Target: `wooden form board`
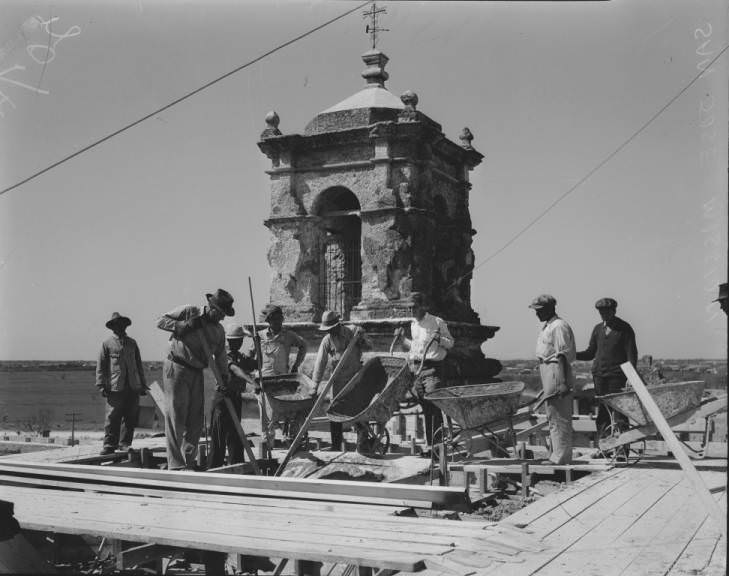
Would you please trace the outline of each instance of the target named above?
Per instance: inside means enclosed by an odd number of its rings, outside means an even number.
[[[295,558],[306,560],[336,562],[406,571],[418,571],[431,561],[437,565],[450,564],[451,573],[466,575],[474,571],[463,562],[481,561],[481,565],[517,562],[522,549],[542,549],[527,533],[490,524],[470,523],[402,517],[362,518],[354,511],[336,516],[323,515],[316,517],[293,510],[282,510],[277,514],[250,514],[250,507],[231,504],[216,504],[187,500],[153,499],[135,496],[96,494],[41,488],[3,486],[4,497],[15,503],[17,518],[23,528],[67,533],[88,534],[170,546],[198,548],[234,553]]]
[[[52,477],[77,478],[88,481],[121,483],[203,491],[232,491],[261,496],[378,503],[396,506],[437,507],[465,511],[469,509],[467,492],[462,488],[436,487],[399,484],[385,484],[366,482],[235,475],[215,473],[112,468],[82,465],[31,463],[7,460],[0,462],[0,472],[19,474],[25,473]]]

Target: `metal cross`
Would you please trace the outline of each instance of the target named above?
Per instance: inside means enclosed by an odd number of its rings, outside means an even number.
[[[375,49],[377,44],[378,32],[389,31],[389,29],[381,28],[377,26],[377,20],[378,14],[382,14],[386,13],[386,8],[377,8],[376,2],[373,2],[371,10],[363,12],[363,18],[370,18],[371,23],[366,26],[366,33],[370,34],[372,45],[372,49]]]

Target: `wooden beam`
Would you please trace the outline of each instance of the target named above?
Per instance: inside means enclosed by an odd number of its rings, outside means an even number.
[[[267,497],[390,505],[389,506],[426,508],[435,507],[460,511],[470,510],[470,502],[465,489],[398,484],[381,484],[366,482],[308,479],[278,478],[259,476],[240,476],[228,474],[162,471],[142,469],[102,468],[90,466],[46,465],[5,461],[0,464],[0,473],[8,476],[64,479],[97,484],[101,487],[105,483],[111,484],[206,493],[225,493]]]
[[[630,361],[622,364],[621,368],[626,375],[632,387],[666,443],[670,446],[674,456],[681,466],[686,476],[692,484],[706,512],[710,515],[726,539],[727,535],[727,516],[722,512],[680,444],[650,393]]]

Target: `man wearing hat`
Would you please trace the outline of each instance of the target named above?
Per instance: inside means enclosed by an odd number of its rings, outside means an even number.
[[[315,384],[314,395],[318,395],[318,390],[330,358],[332,359],[332,368],[336,367],[350,343],[355,336],[354,331],[342,324],[339,314],[334,311],[328,310],[323,313],[319,330],[326,333],[319,346],[312,377]],[[363,351],[371,349],[371,345],[361,331],[358,340],[347,359],[346,364],[341,366],[336,379],[331,386],[332,398],[336,397],[362,366],[361,360]],[[341,423],[330,421],[331,446],[330,451],[342,451],[343,431]]]
[[[126,334],[126,328],[132,324],[129,318],[114,312],[105,326],[115,334],[103,342],[98,358],[96,372],[96,385],[107,402],[105,432],[102,454],[111,454],[118,448],[125,451],[130,447],[139,413],[139,396],[146,394],[146,382],[140,352],[136,341]]]
[[[534,309],[539,320],[544,322],[537,339],[536,354],[538,359],[543,391],[543,399],[550,435],[552,452],[547,463],[562,465],[570,463],[572,458],[572,392],[575,380],[571,364],[576,358],[575,340],[571,327],[556,314],[556,300],[552,295],[544,294],[534,299],[529,307]]]
[[[284,314],[280,306],[273,304],[267,304],[261,312],[261,321],[268,324],[268,328],[256,335],[257,344],[256,348],[261,351],[261,376],[274,376],[297,372],[305,358],[307,350],[307,346],[304,340],[294,332],[283,327]],[[275,436],[274,426],[276,422],[268,421],[268,415],[262,411],[266,438],[269,447],[273,449]],[[292,348],[297,348],[297,353],[294,363],[290,364],[290,354]],[[293,430],[289,429],[289,437]]]
[[[449,331],[446,322],[441,318],[429,313],[429,302],[427,296],[419,291],[411,294],[413,317],[410,327],[411,339],[405,338],[403,328],[397,328],[394,335],[398,338],[403,337],[403,346],[409,353],[409,360],[413,371],[417,372],[422,364],[423,369],[413,386],[422,409],[428,446],[432,446],[434,432],[442,426],[442,417],[440,409],[429,401],[425,399],[425,395],[430,393],[442,386],[444,361],[448,351],[453,348],[454,340]]]
[[[729,314],[727,310],[728,306],[727,304],[729,300],[729,283],[723,283],[719,285],[719,294],[717,299],[713,300],[713,302],[719,302],[721,309],[726,313],[724,314]]]
[[[251,383],[255,387],[255,383],[250,375],[257,367],[257,361],[250,355],[244,355],[240,351],[245,337],[252,335],[238,323],[228,327],[226,331],[228,369],[231,376],[227,386],[217,385],[211,408],[211,440],[208,458],[208,468],[215,468],[225,464],[226,447],[228,452],[229,464],[243,463],[245,459],[245,451],[229,413],[225,402],[226,398],[230,398],[239,421],[242,413],[242,400],[241,393],[246,391],[246,383]]]
[[[205,338],[223,380],[219,384],[225,386],[229,381],[228,363],[225,351],[225,333],[220,321],[226,316],[234,316],[233,298],[227,291],[219,289],[213,294],[206,294],[206,303],[202,308],[192,305],[179,306],[159,318],[156,327],[171,333],[169,349],[163,365],[163,376],[165,396],[165,429],[168,466],[169,470],[194,469],[198,443],[203,429],[204,419],[204,390],[203,369],[208,366],[208,359],[203,342]]]
[[[583,351],[577,353],[576,358],[580,360],[593,360],[592,372],[596,397],[621,391],[625,386],[627,379],[620,366],[625,362],[629,362],[637,366],[638,354],[634,330],[627,322],[616,316],[617,302],[612,298],[601,298],[595,304],[602,321],[594,326],[589,342],[588,348]],[[598,431],[610,423],[610,416],[604,405],[600,404],[596,421]]]

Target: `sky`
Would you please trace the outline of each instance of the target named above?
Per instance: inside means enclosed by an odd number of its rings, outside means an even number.
[[[470,204],[477,266],[472,283],[472,304],[483,323],[502,327],[484,346],[486,356],[503,359],[533,357],[538,322],[528,302],[543,291],[556,296],[558,313],[573,326],[578,349],[586,347],[592,326],[599,320],[593,302],[606,295],[619,301],[618,314],[634,326],[640,353],[662,358],[726,358],[726,319],[715,302],[719,283],[727,281],[727,122],[729,53],[706,66],[729,42],[727,4],[719,0],[616,0],[601,2],[387,2],[379,47],[389,56],[387,88],[397,96],[410,89],[419,95],[418,109],[442,125],[445,135],[454,141],[467,125],[484,160],[471,174]],[[138,341],[145,361],[162,359],[166,335],[155,328],[156,317],[178,305],[202,303],[204,294],[222,286],[236,297],[237,321],[250,322],[249,276],[258,310],[267,302],[270,275],[266,254],[272,236],[263,224],[270,211],[269,162],[256,146],[268,111],[277,110],[283,133],[300,133],[315,115],[363,88],[361,54],[369,47],[361,8],[118,135],[0,196],[0,359],[93,359],[109,331],[103,326],[114,310],[133,318],[129,333]],[[0,5],[0,189],[4,189],[280,45],[358,5],[352,1],[178,2],[153,0],[48,2],[1,0]]]

